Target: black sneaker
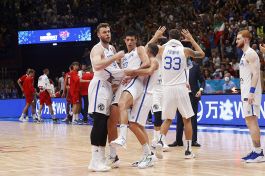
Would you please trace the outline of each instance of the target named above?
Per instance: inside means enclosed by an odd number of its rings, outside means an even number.
[[[194,152],[193,154],[192,151],[186,150],[185,153],[185,159],[190,159],[195,158]]]
[[[59,119],[57,118],[52,118],[53,123],[59,123]]]

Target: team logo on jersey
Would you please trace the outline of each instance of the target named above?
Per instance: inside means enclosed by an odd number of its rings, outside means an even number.
[[[104,104],[100,103],[99,105],[98,103],[98,110],[103,111],[105,108]]]
[[[154,106],[153,104],[153,109],[156,110],[160,109],[159,108],[159,105],[155,104]]]

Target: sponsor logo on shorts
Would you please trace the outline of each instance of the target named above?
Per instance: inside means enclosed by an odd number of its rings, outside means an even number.
[[[103,111],[105,108],[104,104],[100,103],[99,105],[98,103],[98,110]]]
[[[159,108],[159,105],[155,104],[154,106],[153,104],[153,109],[156,110],[160,109]]]

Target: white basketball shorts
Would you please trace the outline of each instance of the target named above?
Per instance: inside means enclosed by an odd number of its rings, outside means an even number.
[[[176,112],[178,109],[183,118],[189,118],[193,116],[194,114],[190,100],[189,93],[189,91],[185,84],[179,84],[181,85],[167,86],[163,86],[163,94],[162,103],[163,101],[162,108],[162,118],[163,120],[168,119],[174,119],[176,115]]]

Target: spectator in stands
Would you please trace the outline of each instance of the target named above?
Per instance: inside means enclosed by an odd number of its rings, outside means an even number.
[[[233,58],[232,61],[232,67],[234,71],[239,71],[239,64],[235,58]]]
[[[207,80],[211,80],[212,78],[209,70],[207,69],[205,69],[203,73],[203,75],[206,81]]]
[[[235,83],[231,81],[231,75],[230,73],[226,73],[224,77],[225,84],[224,82],[223,87],[223,93],[233,93],[235,91],[236,87]]]
[[[58,86],[61,96],[63,93],[64,87],[65,73],[66,72],[62,72],[62,76],[59,78],[58,82]]]
[[[214,72],[212,76],[213,76],[213,79],[217,80],[222,79],[222,70],[219,68],[221,67],[217,68],[215,72]]]
[[[219,54],[216,52],[212,52],[212,56],[213,62],[215,66],[215,67],[219,67],[221,63],[221,60]]]

